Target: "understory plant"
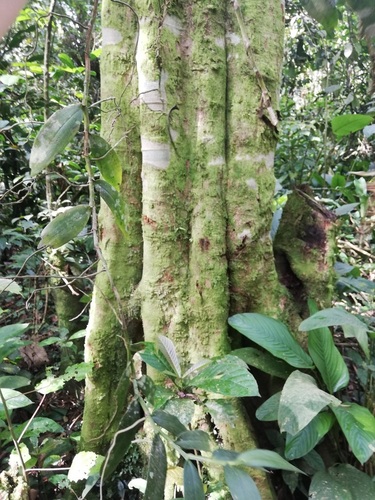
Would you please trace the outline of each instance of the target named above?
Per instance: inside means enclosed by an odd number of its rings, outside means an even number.
[[[302,322],[299,329],[308,333],[307,346],[308,353],[303,349],[284,324],[279,321],[256,313],[238,314],[229,319],[230,325],[262,349],[246,347],[231,352],[251,365],[267,373],[278,380],[284,380],[281,391],[277,391],[256,410],[256,417],[263,422],[276,421],[280,432],[274,442],[278,450],[287,460],[291,460],[307,474],[313,476],[308,490],[304,479],[293,474],[283,474],[283,479],[293,493],[297,488],[311,498],[351,498],[374,498],[375,486],[370,476],[363,472],[375,451],[375,418],[365,406],[349,400],[344,391],[349,385],[349,372],[343,356],[335,345],[329,326],[341,326],[345,337],[355,337],[368,362],[370,361],[370,347],[374,334],[365,323],[339,306],[319,311],[311,300],[309,304],[311,316]],[[343,437],[352,453],[344,453]],[[351,463],[359,463],[359,468],[352,467]]]

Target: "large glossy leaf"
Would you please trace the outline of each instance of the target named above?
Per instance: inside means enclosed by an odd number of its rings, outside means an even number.
[[[180,434],[177,439],[176,442],[177,445],[184,449],[191,449],[209,452],[211,450],[212,444],[209,435],[205,432],[201,430],[194,430],[190,431],[186,431]]]
[[[229,355],[214,361],[204,368],[194,377],[190,380],[189,384],[194,387],[198,387],[207,391],[228,396],[237,397],[258,396],[259,394],[257,383],[255,379],[248,370],[246,363],[245,363],[236,356]]]
[[[83,112],[81,104],[73,104],[57,111],[50,117],[40,130],[34,142],[30,156],[30,161],[31,175],[34,176],[47,167],[53,160],[57,154],[61,153],[77,133],[82,122],[83,118]]]
[[[102,474],[105,480],[112,474],[127,452],[133,439],[142,425],[141,421],[137,425],[133,425],[141,418],[141,409],[137,400],[133,400],[129,405],[125,414],[122,418],[115,436],[108,452],[109,456],[104,465]]]
[[[263,352],[258,349],[248,347],[236,349],[230,353],[236,356],[243,360],[249,365],[254,367],[270,375],[285,379],[290,375],[292,368],[288,364],[281,360],[277,359],[273,356],[266,352]]]
[[[163,335],[158,335],[158,347],[168,361],[173,368],[177,376],[181,378],[181,370],[179,361],[177,353],[174,345],[172,341]]]
[[[162,410],[157,410],[152,413],[152,418],[156,424],[165,429],[169,432],[175,436],[178,436],[188,430],[180,421],[176,416]]]
[[[29,324],[23,323],[18,323],[9,325],[6,326],[0,327],[0,343],[4,343],[7,340],[13,338],[18,337],[24,333],[27,329],[29,326]]]
[[[277,453],[269,450],[256,449],[252,449],[239,454],[236,460],[237,463],[251,467],[259,468],[276,469],[287,470],[295,472],[301,472],[298,468],[291,464],[283,458]]]
[[[292,366],[299,368],[313,368],[313,363],[310,357],[303,350],[290,333],[285,325],[279,321],[257,313],[246,313],[242,314],[238,314],[229,318],[229,324],[245,336],[265,349],[278,358],[282,359]]]
[[[161,352],[157,352],[153,344],[151,343],[146,343],[145,349],[140,352],[140,356],[145,363],[149,365],[153,368],[163,373],[173,376],[175,375],[173,368],[169,363]]]
[[[229,466],[225,466],[224,469],[225,481],[227,485],[232,496],[233,500],[262,500],[258,489],[255,483],[248,473],[241,469],[237,467]]]
[[[308,350],[327,387],[329,392],[333,393],[347,386],[349,379],[349,372],[344,360],[334,343],[331,332],[328,327],[322,327],[311,331],[310,330],[308,338]],[[317,306],[309,300],[310,314],[317,313]]]
[[[328,471],[319,471],[313,477],[309,491],[309,499],[314,500],[371,500],[375,498],[375,484],[371,477],[348,464],[341,464],[337,466],[329,468]]]
[[[261,421],[273,421],[278,420],[278,415],[281,395],[280,391],[272,396],[267,400],[257,409],[256,414],[257,419]]]
[[[0,390],[7,406],[8,410],[16,409],[19,408],[23,408],[33,403],[30,399],[18,391],[11,389],[4,388]],[[2,401],[0,398],[0,412],[4,412],[4,406]]]
[[[115,219],[116,224],[124,235],[126,235],[125,220],[125,206],[124,201],[121,194],[112,186],[104,180],[97,180],[95,183],[95,187],[96,189],[111,211]]]
[[[299,432],[325,407],[329,405],[338,406],[341,402],[336,398],[318,388],[315,380],[310,376],[297,370],[291,374],[285,383],[281,395],[279,409],[279,425],[281,432],[287,432],[293,436]]]
[[[144,496],[144,500],[164,500],[164,492],[167,469],[167,458],[164,444],[159,434],[156,434],[153,440],[150,456],[148,469],[146,490]]]
[[[322,412],[317,415],[311,420],[307,426],[294,436],[287,434],[286,437],[285,458],[289,460],[294,460],[304,456],[311,451],[331,428],[335,420],[334,416],[330,413],[326,412]]]
[[[41,240],[38,246],[39,248],[45,245],[54,248],[58,248],[65,244],[77,236],[85,227],[89,219],[91,212],[91,208],[87,205],[77,205],[79,206],[72,207],[57,215],[43,230],[41,234]]]
[[[353,453],[362,465],[370,458],[375,451],[375,418],[368,409],[354,403],[349,404],[343,404],[338,407],[331,407],[347,440]]]
[[[122,179],[122,170],[120,160],[116,152],[105,139],[96,135],[90,135],[90,143],[92,159],[97,165],[104,180],[116,189],[119,192]]]
[[[338,325],[342,326],[345,337],[355,337],[358,341],[366,355],[368,357],[369,353],[367,332],[368,328],[366,324],[353,315],[341,308],[336,307],[322,310],[317,312],[302,322],[299,327],[299,330],[304,331],[308,331],[324,327]]]
[[[202,481],[195,466],[191,461],[187,460],[184,465],[184,498],[194,500],[205,500],[205,496]]]
[[[341,137],[345,136],[362,129],[373,121],[373,117],[368,115],[358,114],[347,114],[345,115],[337,116],[333,118],[331,122],[333,131],[336,136]]]
[[[5,376],[0,376],[0,388],[16,389],[18,388],[25,387],[25,386],[30,384],[30,379],[27,378],[22,376],[12,375],[3,375]]]

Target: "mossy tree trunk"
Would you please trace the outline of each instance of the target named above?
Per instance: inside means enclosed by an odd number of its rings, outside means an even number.
[[[116,148],[124,163],[124,198],[128,205],[128,239],[121,238],[105,205],[101,208],[100,231],[101,246],[114,281],[121,293],[122,327],[110,308],[119,308],[105,273],[97,278],[86,345],[87,359],[94,361],[96,367],[87,384],[82,436],[85,448],[101,452],[111,436],[108,431],[125,402],[116,400],[116,389],[127,358],[119,336],[131,337],[129,320],[134,314],[142,323],[145,341],[155,341],[160,333],[172,339],[185,364],[228,353],[231,347],[227,324],[228,316],[233,313],[255,311],[286,319],[293,309],[289,293],[279,280],[276,270],[270,233],[274,187],[273,163],[277,134],[273,112],[277,110],[283,52],[283,4],[278,0],[244,0],[237,2],[218,0],[140,0],[127,3],[103,0],[103,52],[101,62],[103,99],[115,98],[103,103],[103,134],[113,144],[126,135]],[[238,450],[256,447],[256,440],[239,402],[233,402],[232,418],[237,422],[216,422],[225,447]],[[264,499],[273,495],[261,473],[258,482]],[[236,11],[238,7],[246,31],[241,33]]]

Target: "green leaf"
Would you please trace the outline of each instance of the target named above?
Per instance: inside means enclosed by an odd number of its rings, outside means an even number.
[[[176,441],[177,445],[184,449],[188,449],[204,451],[209,452],[211,451],[211,441],[209,435],[205,432],[201,430],[194,430],[190,431],[185,431],[179,435]]]
[[[22,290],[20,286],[12,279],[0,278],[0,293],[4,292],[4,291],[15,294],[22,295]]]
[[[106,140],[99,136],[91,134],[90,139],[91,155],[93,156],[92,160],[96,163],[103,178],[107,182],[117,191],[119,191],[122,180],[122,169],[120,160],[116,152]]]
[[[331,407],[347,440],[353,453],[362,465],[371,457],[375,450],[375,418],[367,408],[353,403],[348,404],[344,403],[338,407]]]
[[[329,468],[328,471],[319,471],[313,477],[309,491],[309,499],[314,500],[322,500],[326,499],[333,500],[370,500],[375,498],[375,484],[371,477],[348,464],[342,464]]]
[[[202,481],[198,473],[197,469],[191,461],[186,460],[184,464],[184,498],[193,500],[205,500],[205,496]]]
[[[103,180],[96,180],[95,183],[95,187],[96,189],[111,211],[115,219],[116,224],[124,235],[126,235],[125,220],[125,206],[123,198],[121,194],[112,186],[107,182]]]
[[[127,452],[136,434],[142,425],[142,421],[136,425],[132,425],[141,418],[141,408],[137,400],[133,400],[128,406],[128,408],[121,420],[108,452],[109,456],[104,465],[102,473],[105,480],[112,474]]]
[[[64,53],[59,53],[61,54],[58,54],[59,59],[61,60],[63,64],[70,68],[74,68],[74,66],[75,66],[73,61],[69,55]]]
[[[6,326],[0,327],[0,342],[3,343],[9,339],[13,338],[18,337],[24,333],[28,328],[30,324],[22,323],[17,323],[15,324],[8,325]]]
[[[338,22],[339,17],[339,13],[336,7],[335,8],[335,3],[330,0],[303,0],[302,5],[307,11],[310,16],[320,23],[329,34],[332,33]]]
[[[259,394],[257,383],[255,379],[249,372],[246,364],[236,356],[226,355],[225,357],[215,360],[207,366],[206,366],[194,377],[190,380],[189,384],[194,387],[198,387],[207,391],[227,396],[236,397],[258,396]]]
[[[278,359],[266,352],[263,352],[257,349],[249,347],[242,348],[231,351],[231,355],[237,356],[249,365],[254,367],[270,375],[285,379],[289,376],[292,370],[290,366],[282,360]]]
[[[83,119],[83,112],[81,104],[74,104],[58,110],[47,120],[40,130],[34,142],[30,156],[30,161],[31,175],[34,176],[40,172],[48,166],[58,154],[62,152],[71,141],[78,131]]]
[[[30,380],[28,378],[21,376],[13,375],[8,375],[6,376],[0,376],[0,388],[16,389],[19,388],[24,387],[30,384]]]
[[[29,341],[24,341],[19,339],[10,339],[8,340],[2,344],[0,344],[0,360],[2,360],[8,357],[12,354],[16,352],[19,348],[32,343]]]
[[[163,373],[168,375],[175,376],[175,373],[173,369],[165,358],[163,354],[155,351],[155,346],[151,343],[146,343],[145,349],[139,353],[143,361],[150,366],[155,369]]]
[[[169,432],[175,436],[178,436],[187,430],[186,428],[180,421],[176,416],[162,410],[157,410],[152,413],[152,418],[156,424],[165,429]]]
[[[279,404],[280,404],[281,392],[278,392],[272,396],[261,405],[256,411],[256,416],[258,420],[263,421],[273,421],[278,420]]]
[[[42,394],[49,394],[56,391],[61,390],[66,382],[73,379],[77,381],[81,381],[85,378],[87,374],[91,372],[93,367],[93,363],[83,362],[68,366],[64,374],[57,377],[53,377],[52,370],[47,368],[46,373],[46,378],[44,379],[35,386],[36,391]]]
[[[341,403],[337,398],[321,390],[317,386],[316,382],[312,377],[297,370],[291,374],[285,383],[281,394],[278,419],[281,432],[287,432],[293,436],[302,430],[322,409],[328,405],[337,406]]]
[[[179,361],[177,353],[174,345],[172,341],[163,335],[158,335],[158,347],[161,352],[168,361],[170,365],[174,369],[175,373],[178,377],[181,377],[181,370]]]
[[[77,205],[79,206],[72,207],[57,215],[43,230],[41,234],[41,240],[37,248],[39,248],[45,245],[56,249],[67,243],[78,235],[85,227],[89,219],[91,212],[91,208],[87,205]]]
[[[294,436],[287,433],[286,437],[285,458],[289,460],[294,460],[304,456],[311,451],[328,432],[331,428],[335,420],[333,414],[326,412],[322,412],[317,415],[311,420],[307,426]]]
[[[287,470],[302,473],[299,469],[288,462],[277,453],[269,450],[256,449],[252,449],[239,454],[236,460],[237,463],[251,467],[259,468],[276,469]]]
[[[368,115],[360,114],[347,114],[345,115],[337,116],[333,118],[331,122],[333,133],[338,137],[342,137],[354,132],[358,131],[362,129],[373,121],[373,117]]]
[[[328,327],[321,327],[321,328],[310,331],[308,337],[308,350],[330,393],[333,393],[347,386],[349,379],[349,372],[344,360],[339,351],[335,346],[331,332]],[[311,301],[309,301],[310,314],[317,312],[317,306]]]
[[[224,469],[225,481],[229,489],[232,496],[233,500],[261,500],[261,495],[260,497],[259,491],[255,483],[252,479],[246,472],[241,469],[237,467],[229,466],[225,466]]]
[[[302,322],[299,327],[299,330],[304,331],[308,331],[324,327],[338,325],[342,326],[345,337],[355,337],[365,353],[367,357],[369,357],[369,353],[367,332],[368,328],[366,324],[353,315],[341,308],[337,307],[333,308],[330,308],[319,311]]]
[[[229,324],[245,336],[265,349],[278,358],[282,359],[292,366],[299,368],[313,368],[313,364],[311,358],[303,350],[290,333],[284,324],[272,318],[256,313],[246,313],[242,314],[238,314],[229,318]]]
[[[9,411],[10,410],[19,408],[23,408],[33,403],[32,401],[21,393],[12,389],[5,388],[0,390],[5,401],[6,405]],[[2,401],[0,398],[0,412],[4,411],[4,406]]]
[[[156,434],[153,440],[150,456],[147,478],[147,484],[144,496],[144,500],[164,500],[164,492],[167,468],[167,458],[164,444],[159,434]]]

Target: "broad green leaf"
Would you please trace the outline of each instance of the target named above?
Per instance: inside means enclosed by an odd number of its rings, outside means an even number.
[[[249,365],[254,367],[270,375],[285,379],[290,375],[292,368],[288,364],[281,360],[277,359],[273,356],[266,352],[263,352],[258,349],[248,347],[233,350],[230,354],[237,356]]]
[[[30,161],[31,175],[34,176],[39,173],[48,166],[59,153],[61,153],[74,137],[78,131],[83,119],[83,110],[81,104],[74,104],[58,110],[47,120],[40,130],[34,142],[30,156]]]
[[[18,439],[22,434],[23,438],[38,438],[41,434],[50,433],[58,433],[60,434],[64,432],[64,428],[59,424],[51,419],[42,417],[36,417],[20,425],[14,425],[13,431],[16,438]],[[9,441],[11,440],[8,429],[0,434],[0,440]],[[24,434],[23,431],[27,425],[27,429]]]
[[[57,377],[53,377],[52,370],[47,368],[46,373],[46,378],[44,379],[35,386],[36,391],[42,394],[49,394],[57,391],[62,389],[67,381],[74,379],[77,381],[81,381],[85,378],[87,374],[91,372],[93,367],[93,363],[82,362],[82,363],[73,364],[67,368],[64,374]]]
[[[212,444],[209,435],[205,432],[201,430],[194,430],[190,431],[185,431],[179,435],[176,441],[175,441],[177,445],[184,449],[191,449],[209,452],[211,450]]]
[[[144,350],[139,353],[143,361],[150,366],[155,369],[163,373],[168,375],[175,376],[175,373],[172,367],[161,352],[156,352],[153,343],[147,343]]]
[[[346,404],[346,403],[336,407],[331,407],[347,440],[351,448],[352,452],[362,465],[372,456],[375,451],[375,418],[367,408],[354,403]]]
[[[13,338],[18,337],[24,333],[28,328],[30,324],[22,323],[17,323],[15,324],[8,325],[6,326],[0,327],[0,342],[2,343],[9,339]]]
[[[69,55],[64,53],[59,53],[61,54],[58,54],[59,59],[61,60],[63,64],[70,68],[74,68],[74,62]]]
[[[367,357],[369,357],[369,353],[367,332],[368,328],[366,324],[353,315],[341,308],[336,307],[322,310],[314,314],[302,322],[299,327],[299,330],[304,331],[308,331],[324,327],[338,325],[342,326],[345,337],[355,337],[365,353]]]
[[[22,290],[20,286],[13,280],[12,279],[0,278],[0,293],[4,292],[5,291],[11,293],[22,295]]]
[[[338,137],[342,137],[354,132],[358,131],[362,129],[366,126],[372,123],[373,117],[368,115],[360,114],[347,114],[345,115],[337,116],[333,118],[331,122],[332,126],[333,133]]]
[[[191,461],[186,460],[184,464],[184,498],[193,500],[205,500],[205,495],[203,486],[202,481],[198,473],[197,469]]]
[[[111,211],[115,219],[116,224],[124,235],[126,235],[125,220],[125,206],[124,201],[121,194],[112,186],[104,180],[97,180],[95,183],[95,187],[96,189]]]
[[[328,389],[331,394],[347,386],[349,379],[349,372],[344,360],[334,343],[331,332],[328,327],[321,327],[321,328],[310,331],[308,337],[308,350]],[[317,312],[317,305],[309,300],[310,315]]]
[[[256,418],[261,421],[273,421],[278,420],[279,404],[280,404],[281,392],[278,392],[265,401],[256,411]]]
[[[313,477],[309,491],[309,499],[314,500],[371,500],[375,498],[375,484],[368,475],[352,466],[348,464],[342,464],[328,469],[328,471],[319,471]]]
[[[127,452],[133,439],[138,431],[142,427],[142,422],[134,425],[141,417],[141,408],[137,400],[133,400],[129,405],[125,414],[122,418],[117,431],[112,441],[108,454],[109,455],[104,464],[102,472],[104,479],[110,477]]]
[[[22,376],[12,375],[14,376],[8,375],[4,376],[0,376],[0,388],[16,389],[18,388],[25,387],[25,386],[30,384],[30,379],[27,378]]]
[[[70,469],[68,473],[68,479],[73,482],[76,482],[87,479],[93,470],[94,469],[99,469],[104,460],[104,457],[95,453],[91,451],[81,451],[74,456]]]
[[[318,388],[314,378],[297,370],[291,374],[285,383],[281,394],[278,419],[281,432],[287,432],[293,436],[299,432],[324,408],[329,405],[338,406],[341,402],[336,398]]]
[[[79,206],[72,207],[57,215],[43,230],[41,234],[41,240],[37,248],[39,248],[45,245],[56,249],[67,243],[78,235],[85,227],[89,219],[91,212],[91,208],[87,205],[77,205]]]
[[[257,313],[246,313],[242,314],[238,314],[229,318],[229,324],[245,336],[265,349],[278,358],[282,359],[292,366],[299,368],[313,368],[313,364],[311,358],[303,350],[290,333],[285,325],[279,321]]]
[[[90,135],[90,143],[92,159],[97,165],[104,180],[117,190],[119,192],[122,179],[122,169],[119,157],[118,157],[117,153],[106,140],[99,136],[95,135]]]
[[[190,425],[196,412],[196,406],[193,400],[186,398],[175,398],[168,400],[163,409],[166,412],[177,417],[180,422],[186,426]]]
[[[259,468],[276,469],[287,470],[295,472],[303,472],[288,462],[277,453],[269,450],[256,449],[252,449],[239,454],[236,460],[237,463],[251,467]]]
[[[11,389],[4,388],[0,390],[4,399],[8,410],[16,409],[19,408],[23,408],[33,403],[30,399],[18,391]],[[4,406],[2,401],[0,398],[0,412],[4,411]]]
[[[157,410],[152,413],[152,418],[156,424],[165,429],[169,432],[175,436],[178,436],[188,430],[180,421],[176,416],[166,412],[162,410]]]
[[[287,433],[286,437],[285,458],[289,460],[294,460],[304,456],[311,451],[328,432],[332,426],[335,420],[333,414],[326,412],[322,412],[317,415],[311,420],[307,426],[294,436]]]
[[[190,380],[189,384],[194,387],[198,387],[204,390],[226,396],[237,397],[258,396],[259,394],[257,383],[255,379],[249,372],[246,364],[236,356],[228,355],[224,357],[216,360],[205,367],[194,377]]]
[[[327,33],[332,33],[337,24],[339,17],[339,13],[335,5],[335,3],[330,0],[302,0],[302,5],[307,11],[309,15],[317,21],[322,24]]]
[[[9,357],[10,355],[14,353],[21,347],[31,344],[31,341],[22,340],[18,339],[10,339],[8,340],[2,344],[0,344],[0,360],[4,360],[4,359]]]
[[[258,489],[252,478],[243,470],[237,467],[225,466],[224,469],[225,481],[227,485],[232,496],[233,500],[262,500]]]
[[[164,444],[159,434],[156,434],[153,440],[150,456],[148,469],[146,490],[144,496],[144,500],[164,500],[164,491],[167,469],[167,458]]]
[[[176,375],[181,378],[181,370],[179,361],[177,353],[174,345],[172,341],[163,335],[158,335],[158,347],[174,370]]]

